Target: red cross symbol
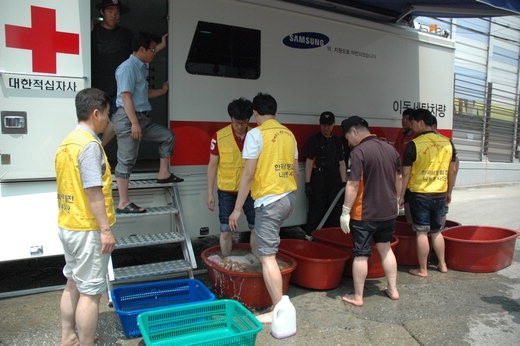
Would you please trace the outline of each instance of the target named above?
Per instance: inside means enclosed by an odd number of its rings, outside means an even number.
[[[56,74],[57,69],[56,58],[56,53],[79,54],[79,34],[60,32],[56,31],[56,10],[35,6],[31,6],[31,21],[32,27],[30,28],[5,24],[6,47],[32,50],[32,64],[33,72],[40,72]]]

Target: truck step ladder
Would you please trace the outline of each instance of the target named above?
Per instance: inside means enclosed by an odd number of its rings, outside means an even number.
[[[172,258],[178,257],[178,247],[174,246],[179,243],[183,254],[181,259],[119,267],[114,267],[113,258],[118,256],[117,251],[113,252],[109,261],[107,279],[107,284],[110,302],[112,302],[111,291],[113,285],[139,281],[148,281],[186,273],[189,278],[193,278],[193,269],[197,268],[197,264],[189,235],[185,229],[183,220],[178,188],[176,183],[158,184],[155,179],[146,179],[144,180],[130,180],[128,193],[131,200],[137,204],[146,208],[147,213],[129,214],[116,214],[117,221],[113,228],[113,232],[116,239],[116,250],[168,244],[172,244]],[[118,197],[117,186],[114,182],[112,187],[116,206]]]

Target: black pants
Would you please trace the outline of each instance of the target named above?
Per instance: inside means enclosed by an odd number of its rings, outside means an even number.
[[[343,185],[342,184],[341,179],[336,176],[332,176],[325,174],[313,174],[311,181],[312,194],[309,200],[309,204],[307,216],[307,224],[303,227],[307,234],[309,234],[316,229],[336,196]],[[339,221],[342,211],[341,207],[343,203],[343,198],[340,197],[335,205],[335,206],[323,226],[324,227],[339,227]]]

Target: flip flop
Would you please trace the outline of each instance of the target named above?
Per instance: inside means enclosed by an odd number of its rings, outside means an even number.
[[[157,183],[176,183],[183,182],[184,180],[184,179],[177,176],[172,173],[171,173],[169,177],[164,179],[157,179]]]
[[[140,207],[133,203],[129,203],[127,206],[121,209],[119,208],[116,209],[116,213],[125,214],[136,214],[145,213],[148,211],[145,209]]]

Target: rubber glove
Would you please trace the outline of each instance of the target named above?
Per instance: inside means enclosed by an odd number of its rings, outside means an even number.
[[[343,205],[342,208],[342,213],[340,219],[340,224],[342,231],[346,234],[350,233],[350,225],[349,227],[350,219],[350,208],[347,207]]]

